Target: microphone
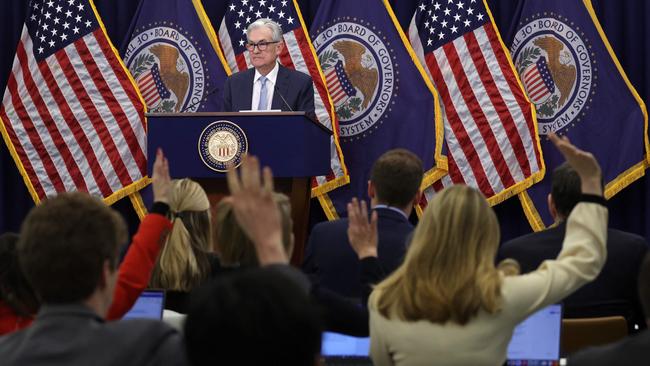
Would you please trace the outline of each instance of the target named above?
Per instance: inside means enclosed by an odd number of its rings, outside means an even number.
[[[279,90],[276,83],[273,83],[274,90],[280,97],[286,106],[288,107],[291,112],[295,112],[294,111],[286,100],[283,95]]]
[[[197,105],[203,102],[211,95],[215,93],[215,92],[219,90],[219,87],[217,86],[212,89],[207,93],[205,94],[203,98],[196,102],[182,109],[179,113],[183,113],[187,110],[192,108]]]

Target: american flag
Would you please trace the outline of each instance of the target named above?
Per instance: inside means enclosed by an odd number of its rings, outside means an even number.
[[[493,205],[521,191],[541,179],[544,171],[539,149],[539,142],[535,130],[532,104],[527,100],[496,29],[483,2],[475,0],[421,0],[409,26],[409,38],[415,50],[438,90],[444,107],[445,140],[447,151],[449,177],[437,185],[466,184],[480,189]]]
[[[348,78],[341,60],[339,60],[331,70],[326,70],[326,80],[329,91],[334,104],[337,105],[341,101],[347,100],[348,98],[356,95],[357,93],[356,89],[352,84]]]
[[[165,86],[160,74],[160,71],[157,64],[155,63],[150,70],[142,74],[136,81],[139,88],[145,101],[148,106],[155,106],[160,100],[171,97],[171,93],[167,87]]]
[[[246,30],[249,24],[260,18],[270,18],[282,26],[284,47],[279,59],[283,66],[303,72],[310,75],[314,81],[315,93],[314,99],[316,116],[319,122],[334,132],[331,143],[331,171],[327,176],[317,177],[312,181],[312,196],[320,195],[349,182],[349,177],[344,162],[338,138],[338,123],[314,52],[296,2],[288,0],[229,0],[227,6],[225,15],[220,24],[219,32],[219,40],[230,68],[235,71],[242,71],[251,67],[249,52],[245,46],[247,41]]]
[[[4,137],[35,201],[54,195],[59,192],[80,190],[103,197],[108,204],[138,188],[146,174],[146,152],[144,106],[112,46],[89,0],[31,0],[0,111]]]

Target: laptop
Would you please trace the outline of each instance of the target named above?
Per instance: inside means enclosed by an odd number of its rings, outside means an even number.
[[[144,290],[131,309],[122,319],[131,319],[135,318],[142,319],[155,319],[160,320],[162,319],[165,301],[165,295],[164,290]]]
[[[515,329],[507,350],[507,366],[556,366],[560,365],[560,338],[562,319],[562,305],[555,304],[540,310],[529,317],[517,326]]]
[[[369,356],[370,344],[370,338],[366,337],[354,337],[332,332],[324,332],[323,335],[321,352],[324,359],[324,365],[329,366],[357,366],[373,366]]]

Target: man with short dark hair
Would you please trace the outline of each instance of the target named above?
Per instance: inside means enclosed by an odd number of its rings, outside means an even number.
[[[212,281],[194,294],[185,325],[185,337],[188,358],[194,366],[238,365],[255,365],[312,366],[317,365],[320,353],[322,328],[317,307],[310,301],[308,293],[278,268],[267,268],[244,269],[224,275]]]
[[[636,287],[638,273],[641,262],[647,250],[647,243],[642,237],[614,229],[608,229],[607,246],[607,260],[599,276],[592,282],[579,289],[564,300],[564,313],[567,318],[591,317],[615,315],[623,315],[628,321],[629,327],[632,332],[635,324],[645,328],[644,316],[637,295]],[[581,194],[580,179],[575,171],[566,162],[554,170],[552,177],[552,189],[547,199],[550,212],[556,222],[556,226],[511,240],[503,244],[498,253],[498,260],[513,258],[519,263],[522,273],[527,273],[536,269],[544,260],[556,258],[561,249],[566,229],[566,219],[579,200]]]
[[[373,165],[368,186],[368,195],[371,200],[371,208],[378,213],[378,253],[360,253],[358,256],[350,246],[347,235],[348,219],[342,219],[318,224],[312,230],[306,250],[305,260],[302,269],[322,286],[347,297],[356,298],[363,298],[360,277],[360,261],[376,256],[387,275],[401,264],[406,248],[406,237],[413,231],[413,226],[408,220],[414,205],[419,200],[423,171],[422,162],[416,155],[404,149],[394,149],[383,154]]]
[[[647,365],[650,359],[650,330],[646,330],[642,332],[626,338],[613,344],[595,348],[591,348],[576,354],[575,356],[569,357],[568,365],[575,366],[590,366],[633,365]],[[641,265],[638,280],[638,289],[641,303],[646,314],[650,314],[650,255],[647,255]],[[650,327],[650,318],[646,318],[645,321]]]
[[[103,320],[112,302],[117,276],[118,252],[120,247],[127,239],[126,225],[118,214],[99,200],[85,193],[64,193],[49,199],[32,209],[23,224],[18,245],[19,260],[26,277],[43,303],[34,323],[29,328],[0,339],[0,357],[3,365],[186,365],[181,336],[160,321],[146,320],[135,320],[115,322],[105,324]]]

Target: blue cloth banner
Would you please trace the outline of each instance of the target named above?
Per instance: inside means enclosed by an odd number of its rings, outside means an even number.
[[[419,63],[388,4],[372,0],[349,1],[322,1],[316,13],[310,32],[311,38],[327,81],[327,85],[339,119],[341,145],[351,179],[350,184],[335,190],[320,200],[332,200],[322,207],[330,206],[340,215],[344,215],[346,204],[353,197],[367,199],[367,183],[372,164],[383,153],[394,148],[406,148],[422,158],[425,170],[424,189],[440,176],[440,171],[436,169],[436,162],[440,157],[440,148],[435,141],[442,141],[442,122],[436,119],[436,96],[433,87],[426,77],[425,71]]]
[[[217,45],[216,36],[199,0],[141,0],[121,53],[125,62],[141,92],[150,112],[173,112],[222,111],[222,88],[227,76]]]
[[[536,231],[553,222],[546,208],[546,196],[550,192],[552,170],[563,162],[563,158],[546,137],[551,132],[567,137],[579,147],[593,153],[602,166],[606,197],[610,198],[635,180],[644,175],[648,150],[647,133],[647,115],[644,103],[629,82],[610,46],[588,0],[548,0],[544,1],[522,1],[518,19],[512,27],[510,48],[514,63],[526,91],[537,110],[538,129],[542,142],[542,149],[548,173],[543,181],[528,189],[527,194],[519,195],[528,217],[529,221]]]

